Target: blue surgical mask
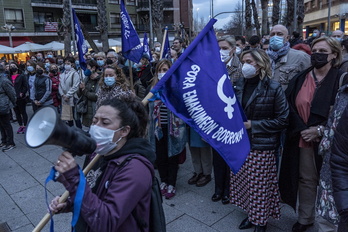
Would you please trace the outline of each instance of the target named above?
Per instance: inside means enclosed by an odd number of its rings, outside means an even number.
[[[47,58],[53,58],[53,55],[49,54],[48,56],[47,54]]]
[[[317,33],[313,33],[312,36],[315,37],[317,36]]]
[[[34,67],[32,66],[28,66],[27,69],[28,72],[33,72],[34,71]]]
[[[341,43],[343,39],[339,37],[335,37],[336,40],[340,43]]]
[[[270,39],[270,45],[271,49],[277,51],[281,48],[283,47],[284,43],[284,38],[279,36],[272,36]]]
[[[113,86],[114,85],[116,81],[115,77],[105,77],[104,79],[104,83],[108,86]]]
[[[84,71],[84,75],[86,76],[90,76],[92,74],[91,70],[87,69]]]
[[[45,67],[48,68],[50,67],[50,63],[45,63]]]
[[[104,60],[97,60],[98,67],[99,65],[100,67],[104,65]]]
[[[75,62],[76,69],[79,69],[80,68],[80,64],[78,60],[76,61]]]

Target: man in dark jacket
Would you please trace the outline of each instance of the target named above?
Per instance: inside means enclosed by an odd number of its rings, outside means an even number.
[[[4,66],[0,64],[0,125],[1,137],[1,141],[0,148],[1,146],[3,152],[11,150],[15,148],[15,144],[13,140],[13,131],[10,120],[10,113],[11,109],[15,106],[16,100],[16,94],[13,86],[11,82],[4,73]]]
[[[348,174],[348,128],[347,124],[348,116],[348,108],[347,106],[342,115],[336,128],[332,146],[331,163],[332,179],[334,199],[336,204],[337,210],[340,215],[340,220],[338,228],[338,232],[348,231]]]

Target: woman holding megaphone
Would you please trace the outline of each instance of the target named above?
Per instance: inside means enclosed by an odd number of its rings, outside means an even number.
[[[76,231],[112,231],[125,232],[148,231],[148,228],[140,228],[136,220],[140,217],[148,226],[152,184],[152,178],[154,171],[152,163],[155,159],[155,155],[148,140],[144,139],[147,123],[147,114],[143,104],[132,96],[122,99],[108,99],[102,102],[95,115],[90,130],[91,137],[97,142],[97,148],[95,152],[102,156],[86,175],[86,184],[83,195],[79,217],[75,227]],[[59,174],[57,181],[63,184],[70,194],[66,203],[59,203],[59,197],[54,198],[48,206],[53,213],[69,212],[74,210],[80,180],[79,173],[79,168],[73,156],[68,152],[63,152],[59,157],[54,168]],[[137,158],[128,159],[131,155]],[[90,161],[93,155],[86,160]]]

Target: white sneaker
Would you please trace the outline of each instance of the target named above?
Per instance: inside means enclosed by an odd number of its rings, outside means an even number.
[[[164,197],[165,193],[167,193],[167,189],[168,185],[164,182],[163,181],[160,185],[160,190],[162,195],[163,195]]]

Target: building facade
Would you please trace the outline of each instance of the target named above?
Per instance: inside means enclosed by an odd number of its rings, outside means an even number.
[[[53,41],[64,41],[64,34],[62,30],[63,8],[63,0],[1,0],[0,6],[3,12],[2,17],[0,15],[0,26],[4,29],[0,31],[0,44],[10,46],[9,41],[9,33],[11,33],[14,48],[26,41],[44,44]],[[174,35],[177,25],[182,25],[188,33],[192,30],[192,0],[163,0],[164,6],[163,17],[164,15],[164,26],[168,26],[170,32]],[[100,40],[98,25],[97,0],[71,0],[72,4],[80,21],[88,32],[92,39]],[[140,37],[145,32],[150,33],[149,22],[149,0],[125,0],[126,7],[132,21]],[[109,38],[120,38],[121,33],[120,8],[120,4],[121,0],[105,0],[108,25],[108,30]],[[12,28],[5,28],[5,25],[12,25]]]
[[[348,24],[345,22],[348,17],[348,0],[304,0],[305,4],[305,14],[304,23],[305,33],[305,37],[307,37],[312,33],[314,29],[317,29],[328,34],[335,30],[341,30],[346,33],[348,33]]]

